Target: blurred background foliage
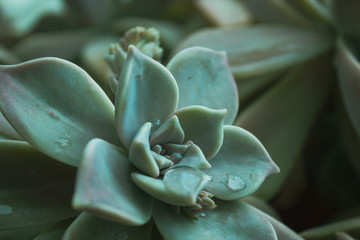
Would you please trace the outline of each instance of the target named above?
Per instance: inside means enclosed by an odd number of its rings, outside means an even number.
[[[270,177],[257,192],[252,203],[263,200],[270,204],[271,212],[279,217],[284,223],[307,239],[346,239],[351,236],[360,238],[360,66],[359,62],[360,40],[360,2],[356,0],[154,0],[12,0],[0,0],[0,64],[13,64],[40,57],[51,56],[67,59],[86,69],[112,99],[108,82],[111,72],[104,60],[111,43],[116,43],[126,30],[136,26],[153,27],[159,29],[164,50],[162,62],[166,63],[177,51],[192,46],[202,46],[225,51],[239,91],[240,109],[235,124],[248,130],[259,138],[282,171],[279,175]],[[260,203],[260,208],[270,208]]]

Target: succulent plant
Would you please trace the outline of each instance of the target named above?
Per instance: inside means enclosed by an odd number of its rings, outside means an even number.
[[[99,239],[105,238],[111,234],[128,234],[133,239],[143,239],[143,235],[150,236],[151,226],[151,215],[161,234],[166,239],[192,239],[207,236],[231,239],[235,237],[276,239],[276,234],[272,225],[249,205],[237,200],[254,192],[262,183],[266,177],[279,171],[262,145],[252,134],[239,127],[228,125],[234,121],[238,106],[237,90],[224,53],[198,47],[186,49],[174,57],[165,67],[130,45],[128,49],[116,92],[115,107],[100,88],[82,69],[67,61],[55,58],[38,59],[16,65],[0,66],[0,108],[5,117],[20,136],[16,136],[10,126],[6,132],[9,139],[24,139],[35,148],[54,159],[69,165],[78,166],[75,191],[71,205],[77,210],[84,211],[69,227],[63,239]],[[87,233],[87,226],[102,225],[105,229]],[[5,220],[11,218],[11,212],[4,213],[0,217]],[[2,144],[11,144],[14,140],[3,140]],[[204,231],[210,223],[213,227]]]

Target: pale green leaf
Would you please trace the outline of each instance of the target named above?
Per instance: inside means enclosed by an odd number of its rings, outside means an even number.
[[[62,240],[128,240],[151,240],[151,224],[149,223],[145,225],[139,227],[127,226],[101,219],[86,212],[84,212],[72,223],[63,236]]]
[[[178,110],[172,114],[178,116],[180,124],[183,129],[185,133],[185,141],[191,141],[195,143],[201,149],[205,156],[208,161],[217,153],[220,148],[222,144],[223,138],[223,131],[222,129],[224,118],[226,114],[226,110],[215,110],[211,109],[201,106],[189,106]]]
[[[163,144],[170,143],[174,144],[181,143],[184,141],[184,132],[181,127],[178,117],[174,115],[164,122],[152,135],[149,140],[151,146],[155,145],[156,144]]]
[[[166,117],[176,109],[178,102],[178,88],[175,79],[167,69],[159,63],[143,54],[138,50],[134,46],[130,45],[127,54],[127,58],[122,72],[120,76],[115,102],[116,111],[115,113],[117,130],[121,140],[125,147],[129,148],[130,144],[139,128],[146,122],[153,122],[157,120],[164,121]]]
[[[169,206],[160,202],[156,201],[154,205],[154,209],[153,216],[156,224],[160,232],[164,239],[179,240],[210,239],[232,240],[236,239],[241,240],[257,239],[276,240],[276,235],[274,229],[269,222],[252,209],[252,207],[245,203],[240,201],[226,201],[216,200],[217,208],[206,212],[203,216],[196,220],[190,218],[182,213],[178,214]]]
[[[252,78],[262,76],[284,70],[290,67],[310,59],[327,51],[332,47],[332,38],[325,34],[308,29],[297,28],[293,26],[270,24],[258,24],[247,27],[235,28],[216,28],[203,30],[195,33],[187,38],[176,48],[176,52],[188,47],[195,46],[207,47],[216,50],[222,50],[226,52],[231,70],[236,80],[246,78]]]
[[[21,136],[19,136],[19,135],[13,128],[5,118],[1,112],[0,110],[0,136],[8,139],[15,140],[23,140]]]
[[[115,132],[114,115],[114,106],[102,90],[91,78],[86,72],[77,66],[67,61],[55,58],[42,58],[11,66],[0,66],[0,109],[9,122],[20,135],[37,149],[54,158],[65,163],[76,166],[81,159],[83,150],[88,141],[96,137],[104,139],[115,144],[121,144]]]
[[[37,236],[32,240],[61,240],[64,233],[67,228],[74,220],[73,218],[58,222],[52,225],[48,228],[42,232]]]
[[[160,200],[169,204],[180,206],[188,206],[196,204],[196,199],[198,195],[203,188],[209,181],[209,176],[208,176],[199,170],[193,168],[181,166],[167,171],[163,179],[155,178],[150,177],[137,172],[133,172],[131,176],[136,185],[155,198]]]
[[[122,224],[135,226],[144,224],[150,219],[151,213],[152,199],[135,185],[130,178],[130,174],[134,170],[123,150],[100,139],[93,139],[87,146],[84,152],[84,156],[78,171],[74,196],[73,201],[73,207],[78,210],[88,211],[96,215]]]
[[[241,198],[251,194],[257,190],[268,175],[274,174],[279,172],[279,169],[271,159],[266,150],[257,138],[247,131],[241,128],[234,126],[224,126],[224,139],[222,147],[217,154],[211,161],[212,167],[204,171],[207,174],[213,177],[213,181],[208,184],[205,189],[213,194],[218,198],[226,200],[232,200]]]
[[[229,67],[225,52],[217,52],[209,49],[198,47],[192,47],[179,52],[176,56],[172,58],[167,67],[176,79],[179,89],[179,103],[178,108],[194,105],[200,105],[214,109],[227,109],[227,114],[224,119],[225,124],[232,124],[237,113],[239,104],[237,91],[235,82]]]
[[[129,161],[137,168],[144,173],[150,176],[154,177],[158,177],[160,172],[156,161],[153,156],[150,148],[149,141],[149,137],[152,125],[150,122],[147,122],[142,125],[137,132],[130,146],[129,153]]]

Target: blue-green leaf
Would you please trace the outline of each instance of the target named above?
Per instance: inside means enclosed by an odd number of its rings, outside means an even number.
[[[218,198],[226,200],[231,200],[241,198],[251,194],[257,190],[263,182],[266,177],[272,174],[279,172],[279,169],[271,159],[266,150],[257,138],[247,131],[241,128],[234,126],[224,126],[224,140],[221,148],[215,157],[211,161],[212,167],[204,171],[204,172],[213,177],[213,181],[208,184],[205,188],[208,191],[212,193]]]
[[[139,51],[134,46],[130,45],[128,49],[127,56],[122,73],[121,73],[117,89],[115,102],[116,114],[115,112],[117,130],[121,140],[125,147],[129,148],[130,144],[139,128],[145,123],[159,120],[162,122],[176,109],[178,102],[178,88],[175,79],[166,68],[156,61],[146,56]]]
[[[74,196],[73,201],[73,207],[78,210],[82,210],[90,212],[96,215],[122,224],[135,226],[144,224],[150,219],[151,213],[152,199],[135,185],[130,178],[130,174],[134,170],[123,150],[100,139],[93,139],[87,146],[84,152],[84,156],[78,171]]]
[[[155,198],[170,204],[180,206],[188,206],[196,204],[196,199],[198,195],[203,188],[209,181],[210,177],[205,174],[199,170],[189,167],[178,167],[167,171],[163,179],[149,177],[138,172],[134,172],[131,176],[136,185]]]
[[[226,113],[226,109],[219,110],[215,110],[211,109],[201,106],[190,106],[177,110],[173,115],[179,116],[178,117],[181,125],[185,133],[185,141],[192,141],[199,146],[202,151],[207,159],[209,160],[217,153],[221,146],[223,139],[223,130],[222,130],[224,118]]]
[[[21,136],[39,150],[52,157],[65,163],[76,166],[81,159],[83,150],[88,141],[96,137],[104,139],[115,144],[121,144],[115,132],[114,113],[114,106],[102,90],[91,78],[86,72],[77,66],[67,61],[55,58],[42,58],[16,65],[8,66],[0,66],[0,109],[8,121]]]
[[[171,207],[158,201],[156,201],[154,205],[153,216],[156,224],[160,232],[164,239],[181,240],[208,239],[235,240],[233,239],[242,240],[257,239],[276,240],[276,234],[274,229],[269,222],[253,210],[252,207],[245,203],[240,201],[225,201],[217,200],[216,203],[218,207],[213,210],[207,211],[203,216],[196,220],[194,220],[181,213],[177,214]]]
[[[63,236],[62,240],[123,240],[127,239],[132,240],[151,240],[151,223],[138,227],[128,226],[101,219],[89,213],[84,212],[71,224]]]
[[[237,113],[239,104],[237,90],[235,82],[228,64],[227,58],[225,52],[217,52],[210,49],[198,47],[192,47],[179,52],[169,63],[167,67],[174,76],[177,82],[179,89],[179,104],[178,108],[194,105],[200,105],[214,109],[227,109],[227,114],[224,119],[225,124],[232,124]]]

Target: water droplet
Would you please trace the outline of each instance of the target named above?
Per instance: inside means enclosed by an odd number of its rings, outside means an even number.
[[[10,206],[4,205],[0,205],[0,215],[4,215],[11,214],[12,212],[12,208]]]
[[[60,137],[53,142],[61,148],[66,148],[71,146],[71,142],[70,135],[67,134],[65,137]]]
[[[245,180],[241,177],[240,176],[232,175],[227,174],[227,180],[225,185],[226,185],[228,189],[235,192],[240,191],[246,188],[246,184]]]
[[[208,176],[209,178],[209,182],[213,182],[213,176]]]
[[[152,127],[159,127],[161,123],[162,122],[158,119],[153,119],[155,120],[151,121]]]
[[[170,160],[174,162],[174,164],[176,164],[181,161],[182,157],[182,154],[181,154],[177,152],[172,154],[171,153]]]
[[[201,217],[206,217],[206,213],[202,212],[200,214]]]

